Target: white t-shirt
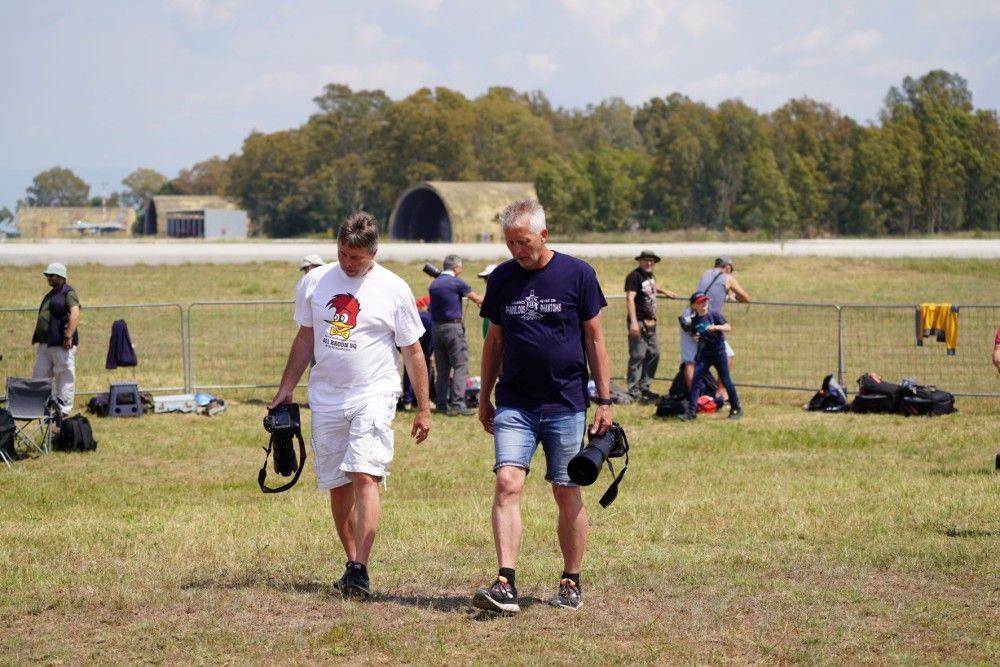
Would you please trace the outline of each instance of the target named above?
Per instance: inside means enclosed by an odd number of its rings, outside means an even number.
[[[301,288],[296,290],[295,319],[299,325],[313,328],[315,365],[310,372],[308,395],[311,409],[321,411],[336,410],[364,395],[400,391],[400,378],[397,362],[397,349],[417,342],[424,331],[411,289],[401,278],[376,263],[366,275],[350,279],[336,262],[310,270]]]

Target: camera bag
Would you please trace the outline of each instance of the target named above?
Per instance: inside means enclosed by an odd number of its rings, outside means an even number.
[[[655,413],[656,417],[669,417],[678,416],[686,413],[689,403],[687,399],[683,398],[678,398],[669,396],[663,396],[658,400]]]
[[[863,413],[899,413],[903,393],[901,385],[883,381],[879,375],[874,373],[866,373],[858,378],[859,393],[851,404],[851,411]]]
[[[62,451],[77,452],[95,451],[98,443],[94,440],[92,428],[87,417],[77,413],[77,415],[63,419],[59,436],[54,442],[55,448]]]
[[[901,400],[901,412],[908,416],[926,415],[931,416],[949,414],[956,411],[954,404],[954,396],[949,392],[940,390],[933,386],[927,386],[915,385],[904,390],[904,394]]]

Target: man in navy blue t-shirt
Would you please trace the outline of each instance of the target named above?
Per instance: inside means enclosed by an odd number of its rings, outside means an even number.
[[[601,436],[612,424],[608,357],[601,324],[601,311],[607,304],[592,267],[580,260],[548,249],[544,210],[536,201],[524,200],[511,203],[501,215],[501,228],[513,259],[496,267],[489,277],[481,312],[490,322],[483,349],[479,417],[485,430],[494,436],[496,476],[492,520],[499,572],[491,587],[478,590],[472,599],[476,608],[512,613],[518,611],[515,569],[521,538],[520,500],[532,456],[541,442],[546,458],[546,481],[551,483],[558,510],[557,532],[564,563],[557,594],[549,603],[573,610],[581,605],[580,575],[586,543],[588,520],[580,488],[569,480],[567,462],[580,451],[586,425],[588,367],[597,387],[598,405],[590,432]],[[496,408],[491,400],[495,384]]]
[[[463,320],[463,296],[478,305],[482,305],[482,297],[472,290],[470,285],[459,278],[463,268],[462,258],[451,253],[445,258],[442,271],[431,283],[429,289],[431,319],[433,323],[433,340],[436,372],[435,401],[438,412],[454,415],[474,414],[467,407],[465,401],[466,382],[468,374],[468,349]]]

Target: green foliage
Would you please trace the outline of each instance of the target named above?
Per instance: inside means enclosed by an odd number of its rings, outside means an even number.
[[[126,189],[122,194],[122,202],[126,205],[139,209],[143,208],[153,195],[158,194],[167,182],[167,178],[154,170],[149,168],[138,168],[122,180],[122,184]]]
[[[555,230],[569,235],[623,230],[638,225],[649,230],[695,228],[773,238],[846,234],[867,236],[966,231],[991,232],[1000,229],[1000,125],[995,111],[975,110],[966,81],[957,75],[937,70],[889,89],[878,125],[863,127],[828,104],[805,98],[791,100],[771,114],[762,114],[737,100],[726,100],[714,108],[674,93],[633,108],[617,97],[577,110],[553,109],[543,94],[496,86],[474,100],[448,88],[423,88],[396,102],[379,90],[354,91],[342,84],[329,84],[315,100],[319,111],[299,128],[248,137],[239,156],[200,163],[165,186],[171,192],[227,192],[240,200],[264,233],[274,236],[311,234],[333,227],[351,211],[365,208],[386,224],[396,198],[421,180],[533,181]]]
[[[61,167],[53,167],[35,176],[31,186],[27,187],[25,203],[30,206],[86,206],[88,202],[88,197],[90,186],[69,169]]]

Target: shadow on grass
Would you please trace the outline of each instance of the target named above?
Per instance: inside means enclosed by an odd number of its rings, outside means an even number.
[[[944,532],[945,535],[949,537],[962,538],[985,538],[1000,536],[1000,531],[995,530],[961,529],[953,527],[949,527]]]
[[[488,621],[510,617],[515,614],[504,612],[496,612],[477,609],[472,606],[472,595],[454,596],[425,596],[381,595],[376,593],[372,601],[397,604],[401,605],[450,613],[460,612],[468,612],[475,621]],[[537,598],[528,596],[519,598],[518,602],[522,610],[545,602]]]
[[[182,584],[182,590],[194,590],[217,589],[230,590],[254,588],[267,588],[282,592],[307,593],[328,593],[333,590],[331,584],[314,581],[275,577],[261,574],[250,573],[238,576],[224,576],[196,578]]]

